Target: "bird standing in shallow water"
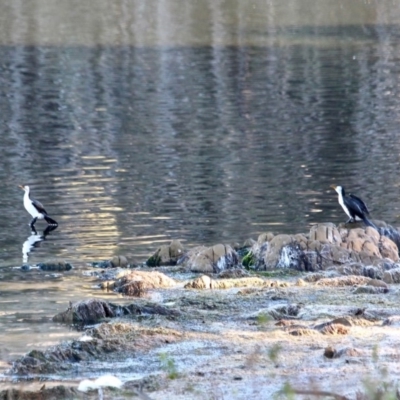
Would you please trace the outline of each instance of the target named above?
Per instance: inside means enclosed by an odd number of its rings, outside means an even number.
[[[346,223],[359,221],[363,221],[367,226],[370,226],[378,230],[377,226],[371,221],[366,217],[369,215],[369,211],[365,203],[358,197],[352,194],[347,195],[346,197],[344,188],[341,186],[330,185],[338,194],[338,199],[339,203],[342,207],[345,212],[349,217],[349,219]]]
[[[36,230],[34,225],[38,219],[45,219],[47,223],[51,226],[57,227],[59,225],[56,221],[49,217],[46,211],[43,206],[40,202],[29,197],[30,190],[29,186],[18,186],[25,191],[23,199],[24,207],[33,218],[29,225],[34,233],[36,234]]]

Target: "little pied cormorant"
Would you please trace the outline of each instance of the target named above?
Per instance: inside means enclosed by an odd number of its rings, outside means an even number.
[[[346,223],[359,221],[363,221],[367,226],[370,226],[378,230],[377,226],[371,221],[366,217],[369,215],[369,211],[365,203],[358,197],[352,194],[346,196],[344,187],[340,186],[330,185],[338,194],[338,201],[347,215],[349,216],[349,219]]]
[[[29,197],[30,190],[29,186],[18,186],[25,191],[23,199],[24,207],[33,218],[29,225],[30,225],[32,231],[36,233],[36,229],[35,229],[34,225],[38,219],[45,219],[47,223],[51,226],[57,227],[59,225],[56,221],[49,217],[44,207],[40,202]]]

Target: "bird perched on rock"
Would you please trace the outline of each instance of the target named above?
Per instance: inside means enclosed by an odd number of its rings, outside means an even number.
[[[54,219],[50,218],[43,206],[39,201],[30,198],[29,193],[30,195],[30,190],[29,186],[25,185],[26,186],[18,186],[25,191],[23,199],[24,207],[33,218],[29,225],[34,233],[36,234],[36,230],[34,225],[38,219],[45,219],[50,226],[57,227],[58,223]]]
[[[349,216],[349,219],[346,223],[359,221],[363,221],[367,226],[370,226],[378,230],[377,226],[371,221],[366,217],[369,215],[369,211],[365,203],[358,197],[352,194],[346,196],[344,187],[340,186],[330,185],[338,194],[338,201],[347,215]]]

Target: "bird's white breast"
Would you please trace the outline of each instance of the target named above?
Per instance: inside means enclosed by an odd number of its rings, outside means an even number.
[[[32,202],[27,193],[25,193],[23,201],[25,209],[27,210],[30,215],[34,218],[43,219],[44,217],[45,216],[41,213],[39,213],[32,203]]]
[[[345,204],[343,198],[343,197],[340,193],[338,197],[338,200],[339,204],[340,204],[347,215],[351,218],[352,218],[351,214],[350,214],[349,210]]]

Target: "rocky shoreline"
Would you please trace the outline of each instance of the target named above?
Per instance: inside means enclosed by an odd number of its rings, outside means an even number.
[[[144,266],[133,266],[128,257],[120,256],[94,265],[90,273],[98,279],[99,290],[120,292],[132,301],[122,306],[97,298],[74,303],[53,317],[53,321],[82,330],[82,337],[41,351],[33,350],[14,362],[8,373],[11,385],[1,392],[0,398],[11,399],[38,398],[42,399],[83,398],[103,398],[122,399],[136,397],[146,399],[222,399],[277,398],[313,398],[324,395],[344,399],[373,399],[378,390],[385,394],[396,394],[397,386],[400,309],[398,302],[400,274],[398,230],[376,220],[379,230],[356,224],[339,226],[329,223],[314,225],[308,234],[285,235],[263,234],[256,240],[247,240],[243,246],[218,244],[212,246],[187,249],[177,240],[156,250]],[[96,377],[110,373],[124,382],[119,389],[103,387],[88,391],[77,390],[84,377]]]

